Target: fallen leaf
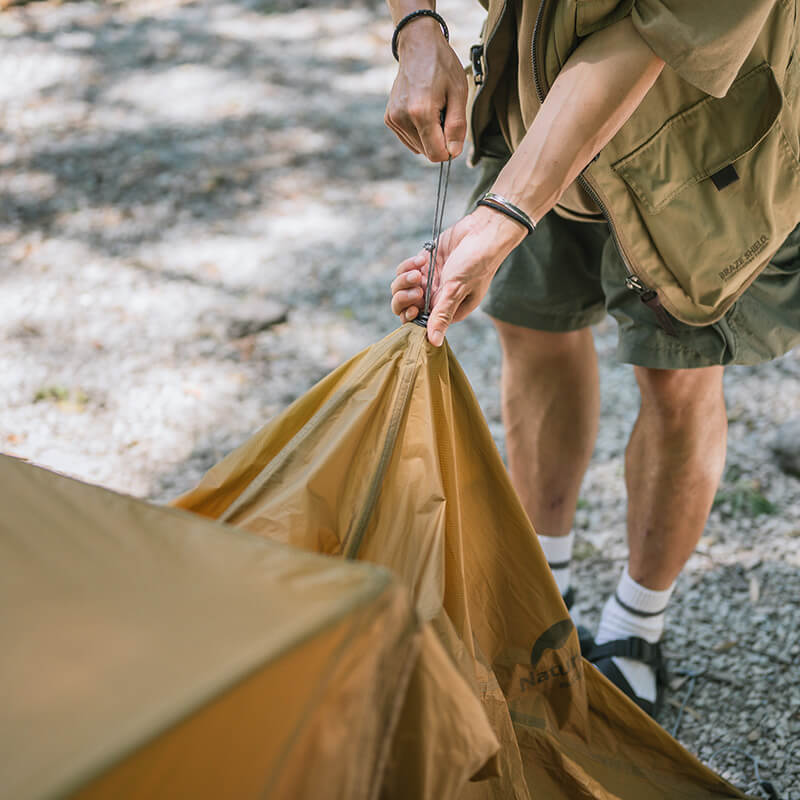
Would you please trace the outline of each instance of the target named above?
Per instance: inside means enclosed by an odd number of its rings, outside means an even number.
[[[714,652],[719,653],[724,653],[729,651],[735,647],[738,643],[738,640],[726,640],[726,641],[718,643],[712,647]]]
[[[685,684],[689,677],[685,675],[674,678],[670,681],[669,687],[671,691],[677,691]]]

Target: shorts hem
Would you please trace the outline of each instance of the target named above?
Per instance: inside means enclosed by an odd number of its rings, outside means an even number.
[[[565,314],[544,314],[540,312],[525,312],[495,307],[490,303],[482,305],[482,310],[490,317],[502,322],[534,330],[550,332],[569,332],[590,327],[602,321],[606,316],[605,309]]]
[[[621,337],[617,343],[616,357],[620,362],[651,369],[694,369],[715,366],[722,366],[721,362],[706,357],[694,351],[687,350],[679,345],[675,347],[650,347],[641,343],[625,342]]]

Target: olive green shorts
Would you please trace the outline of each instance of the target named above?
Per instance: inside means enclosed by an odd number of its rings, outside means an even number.
[[[571,331],[599,323],[609,312],[618,322],[617,356],[620,361],[650,368],[677,369],[733,364],[752,365],[775,358],[800,343],[800,225],[789,235],[772,261],[719,322],[698,328],[674,321],[677,337],[670,336],[660,327],[651,309],[625,286],[626,270],[604,222],[574,222],[549,212],[499,268],[481,308],[496,320],[532,329],[553,332]],[[509,155],[501,136],[484,137],[484,154],[479,163],[480,177],[469,207],[490,187]]]

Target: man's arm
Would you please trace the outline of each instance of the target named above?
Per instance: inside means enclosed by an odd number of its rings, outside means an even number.
[[[589,37],[578,47],[560,72],[533,123],[491,189],[522,208],[535,220],[541,219],[558,201],[565,190],[609,140],[613,137],[641,102],[662,71],[664,63],[647,45],[627,18]]]
[[[385,122],[414,153],[423,152],[430,161],[443,161],[461,154],[466,133],[467,79],[460,61],[444,37],[438,22],[431,17],[421,17],[411,21],[400,32],[398,38],[399,69],[387,105]],[[407,14],[418,9],[436,9],[433,0],[386,0],[395,25]],[[440,111],[446,108],[446,117],[443,131],[440,120]]]
[[[637,108],[663,69],[664,62],[654,54],[627,18],[585,39],[570,57],[554,83],[531,127],[493,185],[492,191],[507,198],[537,221],[554,206],[564,191]],[[449,323],[463,318],[480,303],[498,266],[527,233],[521,224],[492,209],[481,206],[442,235],[439,250],[443,263],[433,294],[433,309],[428,323],[429,339],[438,346]],[[419,304],[416,291],[423,281],[418,261],[411,259],[401,264],[392,287],[394,312],[408,319],[414,317]]]

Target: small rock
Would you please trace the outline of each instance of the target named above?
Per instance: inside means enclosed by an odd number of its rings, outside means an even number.
[[[258,333],[287,320],[288,316],[288,308],[282,304],[264,299],[244,301],[235,307],[229,318],[227,329],[227,333],[230,338],[238,339]]]
[[[795,419],[780,425],[770,446],[780,468],[785,472],[796,477],[800,477],[800,419]]]
[[[750,602],[754,605],[758,603],[760,595],[760,584],[758,580],[755,576],[751,576],[749,584],[749,594]]]

